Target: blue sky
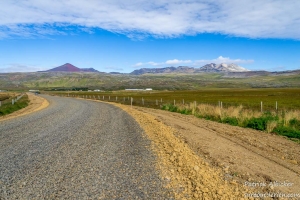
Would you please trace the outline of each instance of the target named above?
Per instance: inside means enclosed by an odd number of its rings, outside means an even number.
[[[193,0],[179,1],[155,0],[151,1],[141,0],[130,1],[112,0],[90,0],[86,1],[74,0],[45,0],[41,1],[37,0],[18,1],[9,0],[0,2],[0,72],[27,72],[44,70],[59,66],[67,62],[81,68],[87,68],[92,67],[100,71],[109,72],[113,71],[124,72],[130,72],[136,69],[151,67],[184,66],[200,67],[208,63],[234,63],[251,70],[262,70],[275,71],[300,69],[300,1],[270,0]]]

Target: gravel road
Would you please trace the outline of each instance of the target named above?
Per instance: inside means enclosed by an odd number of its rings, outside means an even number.
[[[171,193],[164,188],[163,183],[154,167],[156,158],[149,148],[150,142],[134,119],[125,112],[114,106],[102,103],[77,99],[48,96],[44,96],[50,103],[49,107],[35,113],[9,120],[0,122],[0,199],[173,199]]]

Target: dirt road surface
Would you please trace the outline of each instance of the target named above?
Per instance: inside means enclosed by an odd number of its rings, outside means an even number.
[[[300,194],[300,145],[283,137],[254,130],[222,124],[197,118],[193,116],[183,115],[182,114],[147,108],[135,107],[132,109],[150,117],[162,124],[170,128],[174,135],[175,135],[197,154],[205,163],[209,163],[210,168],[221,171],[220,175],[222,179],[229,182],[234,181],[239,185],[243,185],[247,193],[265,193]],[[296,197],[288,199],[300,199],[300,197]],[[178,165],[178,163],[173,163],[173,165]]]
[[[111,105],[94,101],[78,100],[68,98],[46,97],[50,104],[49,108],[22,117],[0,122],[0,192],[0,197],[9,198],[13,197],[63,199],[81,198],[118,199],[221,199],[300,199],[300,197],[282,198],[267,196],[263,198],[254,198],[253,195],[263,194],[274,195],[300,195],[300,145],[280,136],[200,119],[190,116],[159,110],[116,104]]]
[[[122,110],[112,105],[96,102],[67,98],[44,96],[49,101],[49,106],[42,110],[22,116],[0,122],[0,199],[172,199],[172,195],[165,189],[157,171],[153,168],[156,160],[155,155],[149,150],[150,142],[146,137],[138,124],[132,117]]]

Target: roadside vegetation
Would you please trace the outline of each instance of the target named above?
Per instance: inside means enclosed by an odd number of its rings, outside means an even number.
[[[25,94],[17,101],[12,105],[11,100],[17,96],[14,95],[0,94],[0,99],[1,103],[0,110],[0,116],[3,116],[9,114],[26,107],[27,105],[28,107],[29,101],[28,96]]]
[[[221,108],[220,106],[216,106],[205,104],[200,104],[196,106],[192,103],[191,103],[187,105],[182,104],[175,106],[171,104],[166,104],[162,106],[162,110],[167,110],[173,112],[178,112],[184,114],[189,114],[193,115],[197,117],[215,121],[222,123],[226,123],[234,126],[238,126],[250,128],[271,133],[275,133],[300,141],[300,110],[288,110],[290,111],[283,110],[276,112],[272,111],[261,112],[249,109],[245,109],[242,105],[238,106],[232,106],[225,108]]]

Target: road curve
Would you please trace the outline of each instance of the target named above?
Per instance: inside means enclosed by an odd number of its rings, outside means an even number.
[[[43,96],[51,103],[46,109],[20,117],[0,122],[0,199],[132,199],[173,199],[172,195],[163,187],[163,183],[154,167],[156,157],[149,149],[150,143],[144,135],[143,131],[134,119],[125,112],[118,108],[108,104],[77,99],[48,96]]]

